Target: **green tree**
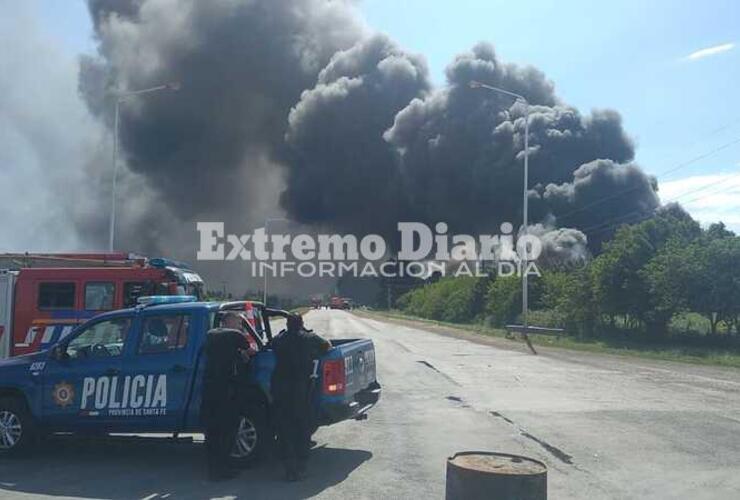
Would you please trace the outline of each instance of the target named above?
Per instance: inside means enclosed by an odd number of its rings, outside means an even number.
[[[405,294],[398,300],[397,304],[404,312],[426,318],[452,322],[471,322],[480,314],[480,309],[476,310],[481,300],[476,296],[480,294],[480,279],[472,277],[448,277],[415,289]]]
[[[522,301],[521,278],[514,276],[509,277],[499,277],[490,284],[486,298],[486,312],[489,317],[492,324],[496,326],[503,326],[514,321],[522,308]]]
[[[735,237],[735,233],[727,229],[724,223],[719,222],[710,224],[710,225],[706,231],[705,235],[708,240],[718,239],[731,238]]]
[[[670,307],[651,291],[651,284],[648,279],[649,273],[644,270],[650,261],[670,242],[679,245],[687,245],[701,237],[701,227],[679,205],[669,205],[653,218],[633,226],[624,226],[617,231],[613,240],[605,245],[605,251],[595,259],[592,265],[592,285],[595,302],[599,305],[599,311],[611,319],[612,324],[616,315],[636,318],[645,326],[649,334],[657,336],[664,335],[675,308]]]
[[[717,324],[721,321],[725,323],[729,330],[738,330],[738,320],[740,316],[740,237],[722,237],[709,240],[694,247],[693,258],[691,268],[695,273],[689,285],[689,308],[705,316],[710,322],[710,334],[717,334]]]
[[[615,316],[622,315],[637,314],[641,300],[637,298],[643,295],[643,287],[636,272],[649,258],[651,250],[644,239],[638,237],[638,233],[631,227],[625,226],[618,230],[613,240],[604,245],[604,252],[593,261],[591,277],[593,294],[599,306],[599,312],[607,316],[613,325]]]
[[[693,244],[686,246],[675,240],[673,240],[664,246],[660,250],[639,272],[640,276],[644,279],[648,286],[648,303],[651,309],[647,314],[654,318],[659,318],[667,323],[674,314],[689,307],[692,297],[697,295],[694,291],[695,284],[699,273],[696,260],[697,245]]]
[[[591,335],[594,329],[596,317],[596,311],[590,281],[590,276],[588,268],[567,272],[561,271],[547,272],[542,275],[543,288],[542,303],[543,307],[554,312],[559,324],[569,331],[583,335]]]

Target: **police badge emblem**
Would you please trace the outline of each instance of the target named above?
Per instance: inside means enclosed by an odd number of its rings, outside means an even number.
[[[62,407],[66,407],[71,404],[74,400],[75,394],[74,387],[67,382],[63,381],[54,386],[53,393],[53,397],[54,401],[57,405]]]

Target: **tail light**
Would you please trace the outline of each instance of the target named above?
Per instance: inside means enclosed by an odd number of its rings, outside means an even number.
[[[343,394],[344,392],[346,380],[344,362],[341,358],[337,360],[327,360],[323,362],[323,393],[329,395],[336,395]]]

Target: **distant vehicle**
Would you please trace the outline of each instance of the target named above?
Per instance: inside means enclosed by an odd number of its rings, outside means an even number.
[[[345,298],[337,296],[332,296],[329,303],[329,307],[332,309],[336,309],[347,310],[351,309],[353,304],[352,299],[348,298]]]
[[[203,280],[185,264],[161,258],[151,259],[136,255],[118,252],[113,253],[79,254],[0,254],[0,359],[39,351],[64,338],[79,324],[102,312],[135,306],[138,297],[146,295],[192,295],[202,299],[204,287]]]
[[[4,419],[0,434],[0,456],[20,452],[32,445],[38,435],[57,432],[152,433],[204,432],[200,412],[204,367],[203,347],[208,329],[221,325],[219,311],[248,311],[247,334],[259,348],[247,371],[247,386],[239,401],[240,425],[231,455],[234,462],[246,464],[256,461],[275,440],[270,382],[277,361],[270,345],[273,337],[270,318],[285,318],[288,312],[266,308],[262,303],[248,301],[226,302],[192,302],[193,297],[143,297],[137,307],[102,314],[78,327],[68,336],[47,350],[26,356],[0,361],[0,413]],[[374,345],[370,339],[331,339],[332,348],[314,363],[315,390],[313,396],[317,427],[351,419],[362,420],[379,399],[382,390],[377,382]]]

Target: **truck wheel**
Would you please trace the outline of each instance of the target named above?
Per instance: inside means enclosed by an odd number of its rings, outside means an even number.
[[[0,456],[5,457],[17,456],[29,450],[36,441],[37,434],[32,417],[28,411],[24,402],[16,398],[4,398],[0,400]]]
[[[274,435],[270,427],[267,422],[266,409],[262,403],[246,403],[240,414],[239,426],[237,432],[235,443],[231,453],[232,460],[238,467],[248,467],[258,462],[264,455],[274,441]]]

